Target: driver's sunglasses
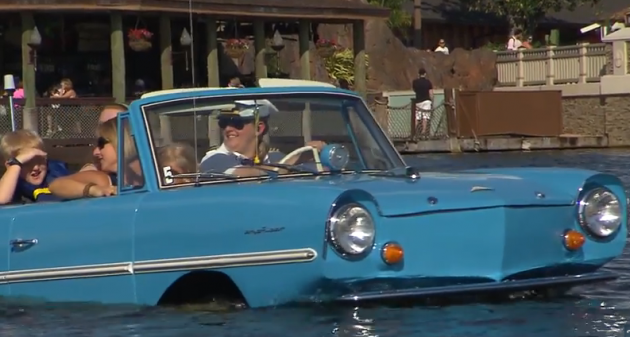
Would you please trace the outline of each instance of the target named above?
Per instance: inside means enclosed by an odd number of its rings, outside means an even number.
[[[98,137],[96,145],[101,151],[108,143],[109,145],[110,141],[103,137]]]
[[[219,117],[218,124],[221,129],[225,129],[228,125],[238,130],[242,130],[246,124],[248,124],[252,121],[238,117],[235,118],[233,117],[229,118],[220,118]]]

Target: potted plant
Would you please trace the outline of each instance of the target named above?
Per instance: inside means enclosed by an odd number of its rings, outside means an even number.
[[[152,39],[153,33],[143,28],[139,29],[135,28],[136,29],[130,29],[128,35],[129,42],[128,43],[130,48],[135,51],[144,51],[149,50],[152,46],[151,37]]]
[[[224,48],[225,53],[232,59],[238,59],[242,57],[245,53],[249,47],[249,42],[244,39],[230,39],[225,41]]]
[[[325,59],[324,66],[330,78],[336,81],[343,79],[347,80],[351,86],[353,85],[355,80],[354,67],[354,53],[352,49],[344,48],[343,49],[339,48],[329,57]],[[369,68],[369,58],[366,53],[364,60],[366,69]]]
[[[320,57],[325,59],[330,57],[336,52],[339,47],[339,46],[334,40],[320,39],[318,40],[317,40],[315,44],[317,52]]]

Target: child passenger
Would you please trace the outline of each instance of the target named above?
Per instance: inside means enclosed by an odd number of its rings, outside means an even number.
[[[193,173],[197,172],[198,166],[195,159],[195,153],[193,148],[187,144],[181,143],[173,143],[159,149],[157,154],[159,166],[162,168],[163,179],[164,185],[189,183],[195,180],[191,178],[170,178],[173,176],[180,174]]]
[[[55,179],[69,174],[66,164],[62,162],[48,159],[44,147],[43,141],[35,132],[28,130],[17,130],[4,135],[0,141],[0,150],[5,160],[6,171],[0,179],[0,204],[6,204],[16,202],[21,202],[24,198],[33,202],[40,201],[61,200],[52,194],[48,188],[50,183]]]

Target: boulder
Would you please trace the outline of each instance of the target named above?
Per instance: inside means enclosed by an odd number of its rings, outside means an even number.
[[[399,90],[410,90],[411,81],[417,77],[418,68],[424,68],[427,72],[427,76],[432,82],[436,88],[458,88],[470,90],[492,90],[498,79],[496,64],[496,54],[490,50],[486,49],[465,50],[457,48],[448,55],[406,47],[390,30],[385,21],[379,20],[367,20],[366,25],[366,48],[370,64],[368,72],[368,89],[372,91]],[[352,47],[352,25],[320,25],[317,30],[320,37],[328,39],[335,39],[343,46]]]

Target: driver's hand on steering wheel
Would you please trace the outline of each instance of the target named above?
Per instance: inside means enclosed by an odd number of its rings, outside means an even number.
[[[326,142],[321,141],[317,140],[313,140],[315,141],[310,141],[306,143],[306,146],[310,146],[314,148],[319,152],[327,145]]]

